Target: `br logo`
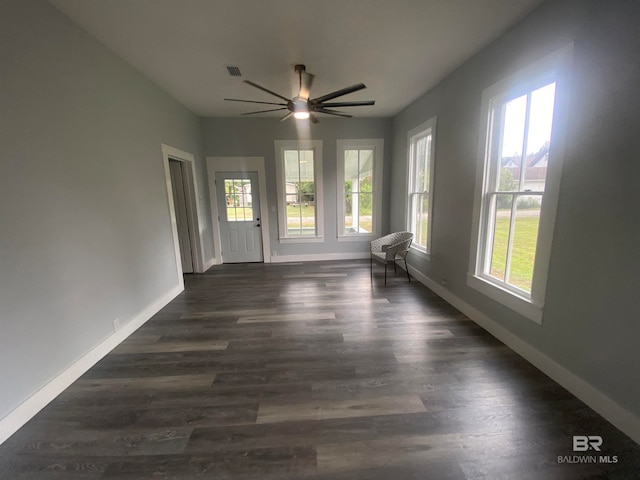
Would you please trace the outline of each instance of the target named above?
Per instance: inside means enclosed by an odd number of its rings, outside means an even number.
[[[603,440],[601,436],[573,436],[573,452],[578,451],[582,452],[590,450],[600,451],[600,447],[602,446]]]

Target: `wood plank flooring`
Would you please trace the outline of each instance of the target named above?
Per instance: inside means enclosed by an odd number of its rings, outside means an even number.
[[[194,479],[401,479],[472,480],[505,479],[640,479],[640,446],[418,282],[408,283],[403,271],[390,275],[385,288],[380,267],[370,283],[368,261],[273,265],[257,264],[216,266],[206,274],[185,276],[186,290],[0,446],[0,479]],[[558,463],[558,456],[591,456],[595,452],[572,452],[572,435],[601,435],[603,440],[601,455],[618,458],[615,464]]]

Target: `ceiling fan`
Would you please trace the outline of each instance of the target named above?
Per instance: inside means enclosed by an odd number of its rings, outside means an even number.
[[[313,99],[310,98],[310,90],[315,76],[306,72],[305,65],[299,64],[293,68],[298,75],[300,88],[298,95],[290,99],[253,82],[247,80],[243,82],[281,99],[284,102],[270,102],[225,98],[224,100],[229,101],[270,105],[277,105],[278,108],[243,113],[242,115],[250,115],[282,110],[290,110],[281,120],[283,121],[293,116],[298,119],[309,119],[314,123],[319,123],[315,113],[351,118],[352,115],[330,109],[336,107],[370,106],[375,104],[376,101],[329,102],[331,100],[358,91],[367,87],[362,83],[356,84]]]

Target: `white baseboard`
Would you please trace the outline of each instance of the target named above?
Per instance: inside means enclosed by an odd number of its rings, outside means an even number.
[[[617,428],[634,440],[635,442],[640,443],[640,419],[600,391],[555,361],[503,327],[493,320],[448,290],[413,267],[409,266],[410,273],[419,281],[468,317],[548,376],[566,389],[606,419]]]
[[[184,290],[184,286],[178,285],[154,301],[122,325],[120,329],[88,352],[26,400],[10,413],[0,420],[0,445],[6,440],[75,381],[124,340]]]
[[[370,252],[361,253],[363,252],[354,252],[352,253],[340,253],[318,254],[293,255],[273,256],[271,258],[271,263],[280,263],[301,262],[320,261],[343,260],[347,260],[370,259]]]

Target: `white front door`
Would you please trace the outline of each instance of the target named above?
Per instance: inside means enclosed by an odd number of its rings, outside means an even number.
[[[220,228],[223,263],[263,262],[262,235],[257,172],[217,172],[215,176]]]

